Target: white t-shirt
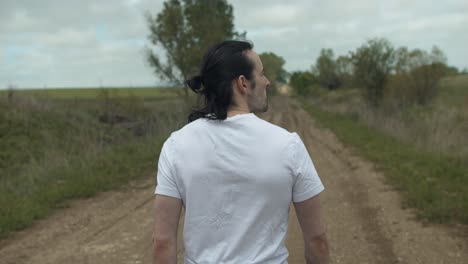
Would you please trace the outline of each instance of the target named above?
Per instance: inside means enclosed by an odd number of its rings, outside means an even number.
[[[234,264],[261,263],[282,264],[287,263],[288,252],[284,244],[288,223],[289,209],[291,202],[300,202],[319,194],[324,188],[308,153],[299,136],[259,118],[254,113],[231,116],[222,121],[201,118],[188,124],[171,135],[164,144],[159,158],[156,193],[181,199],[185,207],[184,242],[185,253],[184,264]]]

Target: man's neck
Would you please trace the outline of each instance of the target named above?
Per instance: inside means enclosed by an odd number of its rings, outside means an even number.
[[[246,114],[251,113],[249,109],[246,107],[230,107],[227,112],[227,117],[229,117],[240,114]]]

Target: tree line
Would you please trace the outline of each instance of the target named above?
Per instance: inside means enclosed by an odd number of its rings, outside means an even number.
[[[363,89],[366,100],[371,106],[379,106],[384,97],[388,97],[401,106],[416,104],[424,105],[431,101],[437,93],[439,80],[445,77],[459,74],[458,68],[447,65],[447,59],[443,51],[435,45],[430,51],[418,49],[409,49],[405,47],[394,47],[391,42],[383,38],[375,38],[369,40],[356,49],[347,54],[336,57],[332,49],[322,49],[310,71],[299,71],[291,73],[290,84],[299,95],[308,95],[312,90],[314,86],[319,86],[330,90],[345,87],[358,87]]]
[[[416,104],[427,104],[437,93],[439,79],[446,76],[458,74],[458,68],[447,66],[447,58],[441,49],[435,46],[429,51],[404,47],[395,48],[390,41],[382,38],[376,38],[367,41],[355,50],[347,54],[336,57],[332,49],[323,48],[309,71],[298,71],[289,73],[284,70],[285,59],[272,52],[267,52],[259,54],[264,66],[266,74],[272,84],[270,91],[275,91],[279,83],[289,83],[296,93],[300,95],[306,95],[311,93],[314,87],[319,86],[329,90],[338,89],[345,87],[359,87],[363,89],[366,100],[370,105],[379,106],[384,97],[390,97],[400,105]],[[146,14],[148,25],[150,31],[149,40],[152,45],[165,51],[165,57],[159,56],[154,52],[154,48],[147,48],[147,61],[161,79],[181,86],[188,77],[196,74],[205,49],[218,42],[228,39],[246,39],[246,32],[239,32],[235,30],[234,25],[233,7],[225,0],[166,0],[161,11],[153,17],[150,13]],[[189,90],[184,86],[186,96]]]

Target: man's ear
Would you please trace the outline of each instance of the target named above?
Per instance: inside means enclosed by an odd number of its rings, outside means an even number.
[[[247,78],[243,75],[240,75],[236,80],[236,88],[238,89],[239,93],[243,95],[244,94],[247,92],[248,86],[248,82]]]

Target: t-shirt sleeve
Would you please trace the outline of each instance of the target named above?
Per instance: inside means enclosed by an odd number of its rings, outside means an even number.
[[[179,191],[177,187],[175,171],[172,154],[173,150],[172,142],[173,138],[169,138],[163,145],[159,158],[158,164],[157,177],[157,183],[155,191],[155,194],[170,196],[176,198],[181,199]]]
[[[293,202],[299,202],[304,201],[315,196],[324,190],[324,187],[319,177],[313,162],[305,146],[297,133],[292,133],[292,143],[291,141],[292,161],[294,174],[293,197],[292,196]]]

